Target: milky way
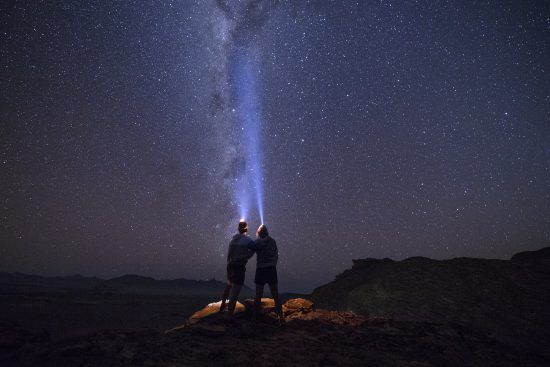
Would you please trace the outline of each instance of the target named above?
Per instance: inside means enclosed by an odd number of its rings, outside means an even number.
[[[458,256],[506,258],[519,251],[550,245],[550,81],[548,77],[550,4],[546,1],[419,2],[385,1],[225,1],[1,2],[0,137],[1,191],[0,270],[52,275],[77,273],[107,277],[130,273],[166,278],[224,278],[227,243],[245,209],[253,230],[261,221],[259,207],[262,203],[266,222],[280,249],[280,287],[285,290],[311,290],[350,266],[352,258],[425,256],[439,259]]]
[[[239,219],[251,220],[251,204],[255,204],[257,208],[256,219],[263,223],[264,218],[263,197],[263,181],[261,143],[261,91],[257,82],[261,74],[260,31],[275,3],[267,1],[245,1],[241,2],[217,1],[218,8],[213,13],[212,23],[213,36],[211,40],[213,44],[212,48],[220,51],[216,58],[211,59],[214,66],[221,65],[214,80],[214,93],[212,97],[215,119],[220,112],[221,121],[216,121],[217,132],[222,148],[221,154],[224,158],[217,161],[222,166],[218,168],[224,179],[215,178],[226,186],[233,194],[232,206],[237,208]],[[211,163],[216,167],[216,162]]]

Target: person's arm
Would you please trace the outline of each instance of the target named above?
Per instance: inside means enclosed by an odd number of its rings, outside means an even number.
[[[251,258],[253,256],[257,249],[256,245],[256,241],[252,240],[248,243],[247,247],[248,249],[248,258]]]
[[[258,249],[258,244],[256,242],[258,241],[251,240],[248,244],[247,246],[250,250],[255,251]]]
[[[233,249],[234,249],[234,245],[231,243],[230,242],[229,246],[227,258],[227,263],[229,263],[232,257]]]

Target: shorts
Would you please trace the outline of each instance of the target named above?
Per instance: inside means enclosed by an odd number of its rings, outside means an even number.
[[[236,264],[228,264],[227,267],[227,277],[228,281],[234,284],[238,285],[242,285],[244,284],[246,268],[244,265]]]
[[[266,284],[274,284],[278,283],[277,273],[276,268],[275,266],[268,266],[270,267],[266,267],[258,268],[256,269],[255,278],[255,283],[261,285],[268,283]]]

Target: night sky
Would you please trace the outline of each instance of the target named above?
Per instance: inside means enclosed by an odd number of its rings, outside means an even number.
[[[0,270],[46,275],[84,274],[108,278],[130,273],[161,278],[225,279],[226,248],[240,217],[245,215],[254,233],[259,223],[259,202],[263,203],[264,219],[280,250],[279,277],[282,290],[307,291],[332,279],[356,258],[422,256],[443,259],[457,256],[507,258],[518,252],[550,245],[550,1],[240,1],[81,1],[2,1],[0,12],[0,170]],[[247,282],[252,282],[255,260],[248,264]]]

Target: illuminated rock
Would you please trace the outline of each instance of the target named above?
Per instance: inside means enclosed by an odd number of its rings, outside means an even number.
[[[313,311],[313,302],[302,298],[297,298],[295,299],[291,299],[283,304],[283,311],[285,315],[289,315],[297,313],[308,313]]]
[[[275,303],[273,299],[271,298],[262,298],[261,301],[261,307],[262,313],[268,313],[274,311],[275,311]],[[254,299],[246,299],[244,302],[244,306],[245,306],[247,311],[252,312],[254,308]]]
[[[208,304],[207,306],[191,315],[187,321],[189,325],[197,324],[200,320],[213,315],[218,315],[222,301],[220,301]],[[241,302],[237,302],[235,310],[235,315],[246,310],[245,306]]]

